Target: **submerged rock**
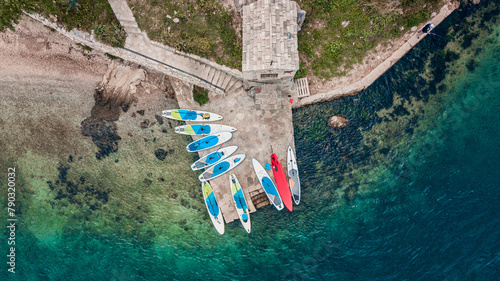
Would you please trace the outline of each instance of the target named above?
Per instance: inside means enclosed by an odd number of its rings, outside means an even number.
[[[169,153],[165,150],[163,149],[159,149],[155,151],[155,154],[158,159],[162,161],[165,159],[168,154]]]
[[[144,121],[140,123],[140,127],[144,129],[149,127],[150,125],[150,121],[149,119],[145,119]]]
[[[164,122],[162,116],[158,115],[155,115],[155,117],[159,125],[163,125]]]
[[[328,121],[328,125],[335,128],[341,128],[346,126],[349,124],[349,120],[345,117],[340,115],[334,115],[336,116],[332,116]]]
[[[81,122],[81,127],[82,135],[92,137],[92,142],[100,149],[96,154],[97,159],[101,160],[105,157],[118,150],[118,142],[122,138],[118,135],[116,123],[102,119],[98,119],[90,117]]]
[[[81,122],[81,129],[82,135],[92,137],[92,140],[99,150],[96,154],[97,159],[102,159],[118,150],[118,141],[122,139],[118,134],[116,125],[114,121],[118,120],[121,113],[127,112],[131,105],[136,99],[135,93],[138,85],[145,80],[145,71],[141,69],[136,69],[126,66],[116,65],[112,63],[105,74],[101,83],[96,89],[94,95],[95,104],[91,111],[91,116]],[[140,109],[137,113],[144,114]],[[146,125],[149,126],[149,120]]]

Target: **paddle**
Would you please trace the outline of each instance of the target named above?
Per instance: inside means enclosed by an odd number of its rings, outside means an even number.
[[[235,198],[235,202],[237,200],[239,204],[240,205],[236,204],[237,208],[241,209],[245,212],[246,212],[246,208],[245,210],[244,207],[246,204],[244,206],[244,202],[242,201],[242,197],[239,192],[240,190],[242,196],[243,194],[243,190],[241,189],[238,190],[238,188],[237,188],[235,179],[232,179],[233,185],[236,187],[234,187],[237,191],[233,197],[234,198]],[[235,197],[236,196],[236,199]]]
[[[215,196],[212,198],[210,195],[215,194],[212,192],[209,196],[207,199],[208,199],[209,203],[209,208],[211,213],[215,218],[216,220],[218,217],[218,209],[216,209],[216,207],[218,208],[218,205],[216,201],[215,200]]]
[[[211,153],[212,154],[216,155],[216,154],[224,144],[224,143],[220,145],[218,149]],[[215,157],[216,156],[212,156],[206,159],[209,160],[207,161],[214,159]],[[202,161],[201,162],[205,164],[209,164],[208,162]]]
[[[242,197],[238,195],[240,194],[239,193],[235,194],[237,195],[237,199],[240,205],[239,204],[239,209],[241,209],[242,210],[245,215],[247,211],[247,210],[244,206],[242,201]],[[243,213],[242,215],[242,219],[244,222],[248,222],[246,221],[248,220],[243,218]]]

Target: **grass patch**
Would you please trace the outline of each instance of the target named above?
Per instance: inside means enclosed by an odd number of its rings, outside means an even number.
[[[6,28],[13,29],[14,24],[18,23],[23,10],[28,11],[32,11],[34,7],[33,0],[4,0],[0,2],[0,31],[4,31]]]
[[[353,65],[362,61],[368,51],[388,39],[395,38],[402,35],[401,26],[405,31],[425,21],[430,17],[431,12],[437,10],[442,0],[412,0],[394,1],[370,0],[340,0],[336,1],[322,0],[302,0],[301,7],[307,14],[302,30],[299,34],[299,51],[301,62],[299,78],[308,73],[318,77],[328,79],[332,77],[345,75],[347,70],[351,69]]]
[[[241,36],[236,32],[236,28],[240,25],[237,13],[224,7],[216,0],[189,0],[181,1],[127,0],[130,6],[141,30],[145,31],[152,40],[168,45],[180,51],[212,59],[218,63],[234,68],[241,69],[242,52],[241,43]],[[176,24],[173,19],[180,20]]]
[[[198,86],[194,85],[193,92],[193,97],[196,102],[201,105],[202,105],[206,104],[209,101],[208,92],[207,90]]]
[[[113,55],[112,55],[108,53],[105,53],[105,54],[109,59],[114,60],[119,60],[121,62],[125,61],[121,58]]]
[[[84,50],[90,52],[93,50],[92,48],[86,45],[84,45],[79,43],[75,44],[79,46]]]
[[[23,10],[30,12],[34,12],[39,13],[47,17],[50,15],[56,16],[59,23],[63,24],[66,29],[70,30],[76,28],[89,32],[93,30],[97,38],[103,43],[114,46],[123,46],[125,41],[126,35],[122,27],[116,18],[109,4],[106,0],[79,0],[75,1],[69,0],[9,0],[5,1],[0,1],[0,30],[7,28],[13,28],[13,24],[18,22]]]
[[[299,69],[296,73],[294,77],[294,79],[297,79],[306,77],[307,73],[308,73],[306,68],[305,70],[304,68],[304,63],[302,62],[301,61],[299,65]]]

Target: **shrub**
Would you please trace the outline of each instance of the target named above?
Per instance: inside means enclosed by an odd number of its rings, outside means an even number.
[[[199,87],[195,85],[193,89],[193,97],[196,102],[201,105],[203,105],[207,103],[209,101],[208,92],[206,89]]]

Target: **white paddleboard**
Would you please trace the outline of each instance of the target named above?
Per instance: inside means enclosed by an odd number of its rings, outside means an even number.
[[[300,189],[300,182],[298,170],[298,167],[294,153],[292,148],[289,145],[288,149],[287,158],[287,169],[289,180],[289,184],[291,192],[292,198],[297,206],[300,202],[300,196],[301,198]]]
[[[215,147],[224,143],[230,140],[233,136],[231,132],[222,132],[214,135],[210,135],[200,139],[192,142],[186,146],[186,150],[189,152],[196,152],[206,150]]]
[[[223,216],[221,212],[217,201],[214,193],[209,183],[207,182],[202,182],[202,190],[205,204],[207,208],[210,217],[213,224],[216,229],[221,235],[224,234],[224,228],[225,230]]]
[[[237,130],[233,127],[225,125],[213,124],[194,124],[192,125],[187,125],[175,127],[175,132],[179,134],[190,135],[204,135],[215,134],[221,132],[226,132],[224,131],[233,132]]]
[[[202,157],[191,165],[191,169],[194,171],[198,170],[205,169],[218,163],[228,157],[232,155],[238,148],[238,146],[234,145],[232,146],[227,146],[212,152]]]
[[[218,121],[222,119],[223,117],[217,114],[209,112],[196,110],[176,109],[171,110],[166,110],[162,111],[162,116],[170,119],[184,121],[194,121],[203,122]]]
[[[284,205],[276,187],[262,165],[254,157],[252,160],[253,167],[259,182],[262,186],[268,197],[270,201],[279,211],[283,209]]]
[[[221,161],[217,164],[212,166],[207,169],[199,176],[199,180],[201,181],[205,181],[213,179],[218,177],[233,169],[239,165],[246,158],[246,154],[236,154]]]
[[[250,234],[251,228],[250,215],[248,207],[240,184],[237,178],[234,174],[229,175],[230,182],[230,186],[232,194],[233,201],[235,202],[236,209],[241,222],[246,231]]]

